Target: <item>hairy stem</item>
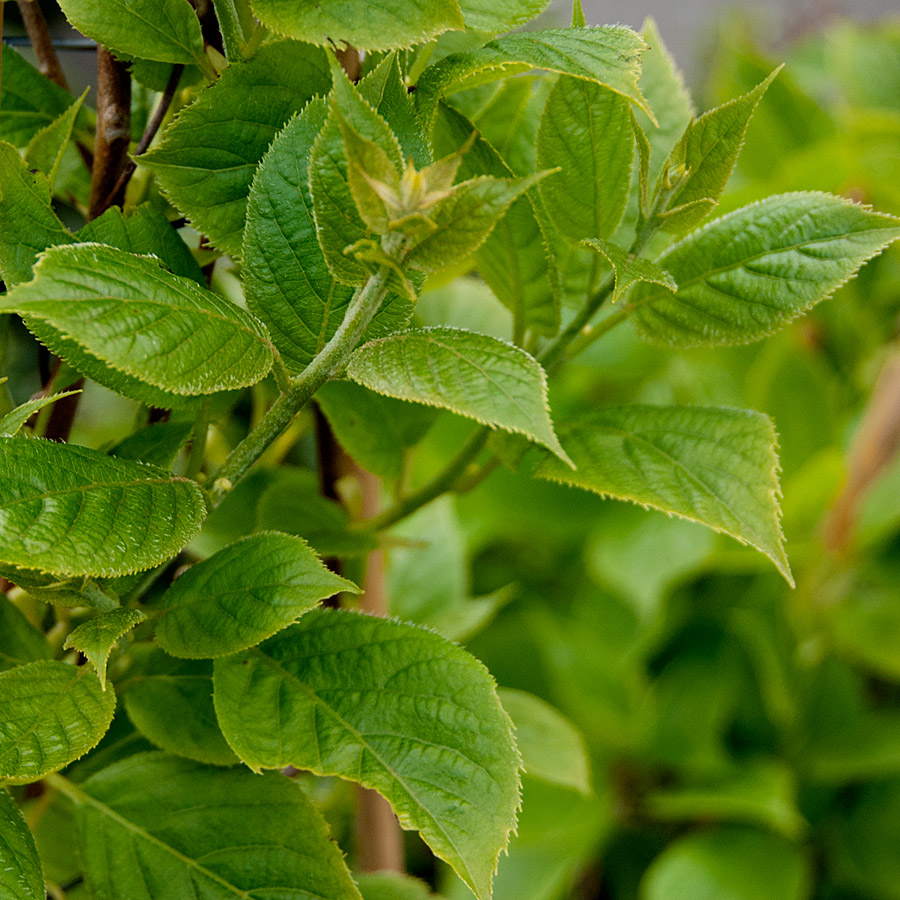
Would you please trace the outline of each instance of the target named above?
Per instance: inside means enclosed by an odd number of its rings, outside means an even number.
[[[321,385],[344,366],[350,354],[356,347],[387,293],[389,270],[383,267],[378,273],[371,276],[363,287],[357,291],[340,325],[332,338],[301,374],[291,380],[291,387],[279,397],[256,427],[237,445],[218,471],[210,496],[212,505],[217,506],[232,487],[240,481],[255,462],[270,445],[288,426]]]
[[[241,52],[245,41],[245,37],[236,6],[234,0],[213,0],[213,3],[221,32],[226,58],[231,62],[241,59]]]
[[[362,525],[366,530],[379,531],[394,525],[452,488],[463,475],[484,447],[490,434],[490,429],[482,426],[471,436],[452,460],[430,480],[388,509],[381,513],[363,521]]]

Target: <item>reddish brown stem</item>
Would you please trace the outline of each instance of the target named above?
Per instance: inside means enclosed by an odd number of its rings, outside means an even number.
[[[398,822],[388,802],[379,794],[371,790],[360,788],[358,794],[357,819],[356,823],[357,833],[358,867],[364,872],[385,871],[404,872],[404,858],[402,832]],[[369,553],[360,606],[361,610],[373,615],[384,616],[388,615],[388,601],[385,579],[383,550],[379,549]],[[362,516],[367,519],[378,514],[380,503],[380,483],[379,478],[354,465],[362,494]]]
[[[69,92],[70,88],[61,66],[49,33],[47,23],[37,0],[18,0],[18,6],[30,41],[37,58],[39,70],[52,81]]]
[[[128,151],[131,137],[130,130],[131,82],[126,64],[115,59],[105,47],[98,47],[98,92],[97,121],[91,194],[88,218],[92,221],[113,205],[120,205],[124,197],[124,186],[114,191],[128,162]]]

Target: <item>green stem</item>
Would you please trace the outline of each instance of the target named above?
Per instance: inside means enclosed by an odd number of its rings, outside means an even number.
[[[245,37],[236,5],[234,0],[212,0],[221,31],[226,57],[230,63],[241,59],[241,51],[245,41]]]
[[[453,487],[484,447],[490,434],[490,429],[482,426],[471,436],[452,460],[430,480],[415,491],[378,515],[361,523],[362,527],[369,531],[380,531],[393,525],[413,513]]]
[[[254,429],[234,449],[219,469],[210,496],[212,507],[219,505],[231,488],[240,481],[260,456],[287,428],[295,417],[323,383],[343,367],[379,308],[387,292],[389,270],[383,267],[356,293],[338,329],[322,350],[299,376],[291,380],[289,390],[281,395]]]
[[[626,305],[619,308],[594,326],[584,329],[576,340],[569,347],[568,355],[572,357],[576,356],[601,337],[626,320],[634,308]]]
[[[190,453],[185,473],[186,477],[196,479],[202,468],[205,456],[210,419],[210,402],[208,399],[203,401],[195,421]]]

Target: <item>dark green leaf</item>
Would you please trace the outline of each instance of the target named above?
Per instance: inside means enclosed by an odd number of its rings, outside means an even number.
[[[123,459],[136,460],[168,470],[172,467],[180,452],[191,438],[193,428],[191,424],[176,421],[154,423],[119,442],[108,451],[110,455]]]
[[[171,200],[214,245],[234,256],[240,255],[247,198],[255,170],[278,132],[316,94],[326,94],[331,83],[324,51],[295,41],[265,44],[251,61],[230,64],[216,83],[202,92],[194,103],[181,112],[155,148],[139,158],[139,163],[154,172]]]
[[[491,878],[500,851],[506,846],[518,803],[518,761],[508,721],[499,704],[491,678],[478,662],[457,646],[424,629],[371,617],[333,611],[312,611],[296,625],[252,651],[215,662],[215,703],[224,733],[240,757],[253,767],[297,766],[324,775],[338,775],[379,791],[390,801],[404,827],[418,829],[434,852],[451,864],[480,899],[489,898]]]
[[[548,6],[548,0],[460,0],[460,6],[466,27],[492,36],[510,31],[523,25],[543,12]]]
[[[337,845],[330,841],[326,824],[297,784],[279,775],[260,777],[240,769],[212,768],[159,753],[135,755],[92,776],[79,788],[69,786],[76,803],[82,860],[92,896],[136,900],[235,900],[253,897],[286,900],[360,900]]]
[[[22,814],[7,791],[0,787],[0,891],[5,900],[45,900],[46,894],[41,866],[34,840]]]
[[[34,439],[0,437],[0,562],[69,575],[117,575],[149,568],[173,557],[198,530],[206,511],[202,494],[195,483],[134,462],[115,459],[86,448]]]
[[[29,166],[42,172],[48,177],[50,188],[54,186],[64,153],[72,137],[75,122],[88,91],[86,88],[81,96],[60,116],[40,131],[31,139],[25,152],[25,159]]]
[[[633,286],[641,282],[659,285],[675,293],[678,287],[671,275],[654,262],[645,258],[631,255],[620,247],[608,241],[600,240],[585,240],[583,244],[604,257],[613,266],[614,287],[610,302],[614,303],[626,296]]]
[[[27,401],[0,418],[0,435],[14,436],[36,412],[48,405],[52,404],[65,397],[72,396],[80,392],[76,391],[67,391]]]
[[[0,597],[0,670],[4,670],[18,665],[36,660],[49,658],[51,654],[50,648],[42,633],[32,625],[21,611],[11,601]]]
[[[0,777],[19,782],[31,782],[60,769],[82,756],[95,746],[109,727],[116,705],[115,693],[111,688],[104,692],[92,669],[52,661],[36,661],[0,673]]]

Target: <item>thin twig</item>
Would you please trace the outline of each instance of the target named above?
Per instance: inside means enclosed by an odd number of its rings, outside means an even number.
[[[39,70],[52,81],[67,91],[71,90],[60,64],[46,21],[37,0],[18,0],[18,6],[32,47],[37,57]]]
[[[175,64],[173,68],[159,103],[142,136],[132,156],[125,167],[107,199],[107,206],[113,205],[113,198],[117,196],[124,196],[125,190],[137,167],[134,158],[141,156],[147,151],[160,129],[170,108],[176,94],[184,68],[183,64]]]

